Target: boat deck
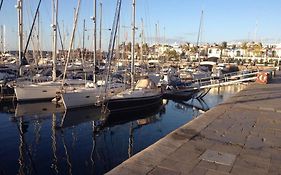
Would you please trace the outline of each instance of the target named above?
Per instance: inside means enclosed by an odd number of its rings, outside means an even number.
[[[231,98],[178,129],[163,138],[154,144],[127,160],[109,172],[108,174],[168,174],[222,175],[233,174],[246,175],[253,174],[257,175],[262,174],[281,174],[281,90],[281,73],[277,71],[277,74],[270,84],[263,85],[259,84],[253,84]]]

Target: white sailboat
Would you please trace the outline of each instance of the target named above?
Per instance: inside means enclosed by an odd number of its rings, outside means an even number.
[[[159,104],[161,100],[162,95],[161,91],[152,80],[147,77],[143,78],[145,79],[140,79],[137,83],[135,87],[134,84],[134,62],[135,56],[134,47],[133,48],[132,46],[131,61],[131,89],[128,89],[113,96],[108,98],[106,102],[107,107],[111,113],[118,112],[128,111],[133,110],[137,110],[141,108],[145,108],[154,106],[155,104]],[[135,0],[133,0],[132,7],[133,16],[132,19],[132,43],[133,47],[135,44],[135,29],[136,31],[135,22]]]
[[[57,29],[58,7],[58,0],[53,0],[53,26],[52,24],[53,32],[53,72],[52,78],[53,76],[53,81],[51,82],[38,83],[34,84],[32,82],[27,84],[25,83],[18,83],[15,88],[14,87],[17,100],[21,102],[23,101],[44,100],[51,99],[55,97],[58,91],[59,93],[61,85],[61,83],[60,82],[56,82],[56,69],[57,37]],[[20,15],[18,24],[19,26],[19,59],[21,63],[22,51],[22,31],[23,33],[22,26],[23,21],[22,12],[22,2],[23,1],[19,0],[17,8],[19,9],[19,13]],[[20,68],[20,77],[22,73],[21,69]],[[20,62],[20,66],[21,68],[21,64]]]
[[[105,87],[104,85],[98,86],[96,83],[95,74],[93,77],[93,82],[94,82],[92,87],[87,87],[71,90],[73,91],[66,91],[60,95],[65,108],[68,109],[96,105],[103,101],[105,96],[111,96],[124,90],[126,84],[122,83],[113,83],[109,84],[109,91],[105,92]],[[94,8],[95,16],[93,17],[94,23],[94,30],[96,30],[96,0],[94,2]],[[94,62],[95,64],[96,50],[96,37],[94,37]],[[96,35],[96,31],[94,31],[94,35]]]
[[[54,98],[59,94],[61,93],[61,81],[51,82],[53,81],[47,81],[49,82],[34,83],[30,82],[26,83],[18,83],[16,87],[14,87],[15,92],[16,96],[18,102],[41,101],[46,100],[50,100]],[[77,79],[78,80],[73,79],[69,79],[65,81],[64,85],[65,83],[64,89],[69,91],[81,87],[85,87],[85,80]]]

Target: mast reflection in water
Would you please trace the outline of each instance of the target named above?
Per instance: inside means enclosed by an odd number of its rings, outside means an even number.
[[[114,114],[106,116],[100,112],[100,108],[86,108],[68,111],[64,111],[62,106],[49,103],[38,103],[13,105],[1,104],[0,123],[0,174],[63,174],[104,174],[127,159],[155,142],[166,135],[222,101],[243,88],[245,86],[240,85],[212,89],[204,98],[204,100],[191,100],[178,102],[165,100],[160,104],[151,109],[146,109],[131,113]]]

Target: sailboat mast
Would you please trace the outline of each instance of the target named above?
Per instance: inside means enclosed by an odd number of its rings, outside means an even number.
[[[140,46],[141,51],[141,55],[140,56],[141,62],[143,62],[143,53],[144,39],[144,27],[143,20],[141,17],[141,24],[142,28],[141,33],[141,48]]]
[[[86,29],[85,22],[85,18],[83,21],[83,34],[82,49],[82,62],[84,66],[85,60],[84,61],[85,57],[84,59],[85,55],[85,33]]]
[[[19,76],[22,76],[23,74],[21,66],[22,65],[23,51],[23,15],[22,4],[22,0],[18,0],[17,4],[16,8],[17,6],[18,12],[18,46],[19,48],[18,53],[18,57],[19,63],[18,61],[19,67]]]
[[[96,10],[97,12],[96,4],[97,4],[96,0],[94,0],[94,15],[93,19],[94,23],[94,32],[93,43],[94,47],[93,58],[93,68],[94,66],[93,75],[93,81],[95,84],[96,80],[96,76],[95,72],[96,64],[96,49],[97,51],[96,47],[97,43],[96,42],[96,27],[97,29],[96,21],[96,17],[97,15]]]
[[[52,78],[53,81],[56,81],[56,70],[57,54],[57,26],[58,10],[58,0],[53,0],[53,22],[52,26],[53,32],[53,50],[52,59],[53,63]]]
[[[201,14],[200,21],[198,33],[196,45],[197,49],[197,53],[196,53],[198,56],[199,63],[200,63],[199,48],[199,44],[200,36],[202,31],[201,27],[202,28],[203,13],[203,11],[202,9]]]
[[[71,36],[70,40],[69,49],[67,53],[67,56],[65,65],[64,70],[62,83],[62,87],[64,86],[65,78],[66,77],[67,65],[68,65],[71,53],[71,49],[73,46],[75,33],[77,25],[78,17],[80,6],[81,0],[78,0],[77,9],[75,10],[75,14],[73,27]]]
[[[135,28],[136,30],[135,23],[135,16],[136,12],[135,7],[135,0],[133,0],[132,7],[132,38],[131,53],[131,87],[133,90],[134,84],[134,65],[135,49],[134,50],[135,43]]]
[[[3,29],[3,51],[5,54],[6,50],[6,27],[4,24]]]
[[[1,50],[0,50],[2,53],[3,55],[4,53],[4,44],[3,40],[4,36],[4,28],[2,24],[0,27],[0,42]]]
[[[100,3],[100,24],[99,29],[100,27],[99,34],[99,46],[100,56],[100,60],[102,60],[102,48],[101,50],[102,45],[101,41],[102,35],[102,3]]]
[[[119,20],[117,32],[117,40],[116,47],[117,45],[116,50],[116,60],[118,60],[119,62],[120,58],[119,60],[120,54],[120,47],[119,49],[120,41],[120,20]]]

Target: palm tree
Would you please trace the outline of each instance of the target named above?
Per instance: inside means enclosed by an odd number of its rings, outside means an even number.
[[[262,44],[263,43],[258,43],[254,45],[254,55],[260,57],[261,56]]]
[[[222,60],[222,54],[223,50],[227,48],[227,42],[225,41],[223,41],[220,46],[220,63]]]
[[[246,42],[243,42],[241,46],[241,49],[245,50],[245,55],[248,55],[246,54],[248,51],[248,46]]]

